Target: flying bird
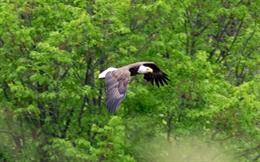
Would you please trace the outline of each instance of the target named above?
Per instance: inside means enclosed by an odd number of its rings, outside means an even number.
[[[117,108],[122,101],[126,95],[126,93],[130,76],[134,76],[138,74],[143,74],[146,81],[151,82],[154,86],[154,82],[158,87],[161,85],[168,84],[167,81],[169,81],[167,74],[160,70],[158,66],[155,63],[151,62],[139,62],[131,64],[118,68],[111,67],[107,69],[99,74],[99,78],[104,78],[105,80],[106,92],[106,103],[108,111],[109,112],[115,112]]]

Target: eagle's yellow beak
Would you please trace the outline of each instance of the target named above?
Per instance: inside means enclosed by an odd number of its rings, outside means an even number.
[[[153,69],[149,67],[148,66],[146,71],[149,73],[153,73]]]

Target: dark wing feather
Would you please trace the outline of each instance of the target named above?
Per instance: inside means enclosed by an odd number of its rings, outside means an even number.
[[[144,74],[144,79],[153,84],[154,84],[154,81],[159,88],[160,84],[162,87],[164,84],[168,85],[168,82],[166,81],[170,81],[167,75],[168,74],[166,74],[162,71],[153,63],[145,63],[142,65],[149,67],[153,69],[153,73],[148,73]]]
[[[124,98],[126,94],[130,73],[127,71],[119,70],[115,70],[117,71],[108,72],[105,77],[106,87],[106,102],[108,111],[112,113],[113,111],[114,113],[121,102]]]

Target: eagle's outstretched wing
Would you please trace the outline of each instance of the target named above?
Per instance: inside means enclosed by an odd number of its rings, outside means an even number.
[[[124,98],[126,94],[128,83],[130,76],[130,71],[116,70],[114,71],[108,72],[105,77],[106,91],[106,100],[107,108],[109,112],[115,112],[117,108],[121,102]]]
[[[153,62],[148,62],[150,63],[143,63],[143,65],[149,67],[153,69],[153,72],[152,73],[148,73],[144,74],[144,79],[152,83],[153,85],[154,83],[155,82],[158,87],[161,85],[163,86],[164,84],[168,84],[167,81],[170,81],[167,75],[168,74],[166,74],[157,67]]]

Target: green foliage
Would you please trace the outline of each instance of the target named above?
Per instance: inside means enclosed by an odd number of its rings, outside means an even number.
[[[213,161],[215,156],[219,156],[221,160],[250,162],[259,161],[260,134],[259,125],[260,108],[259,44],[260,32],[259,1],[235,1],[161,0],[151,1],[109,0],[18,0],[18,1],[0,1],[0,139],[0,161],[111,161],[116,162],[184,160],[188,156],[192,156],[191,160],[204,160]],[[143,60],[155,61],[168,75],[171,81],[168,86],[160,88],[147,84],[141,76],[133,78],[130,83],[127,96],[115,114],[109,114],[105,109],[104,81],[97,78],[99,72],[110,66],[115,67]],[[221,151],[212,151],[205,159],[201,159],[202,152],[195,151],[197,145],[206,150],[205,142],[223,146]],[[184,142],[184,148],[179,145],[188,138],[197,136],[202,140],[197,143]],[[187,153],[172,157],[171,152],[181,152],[187,149]],[[228,158],[224,152],[229,152]]]

